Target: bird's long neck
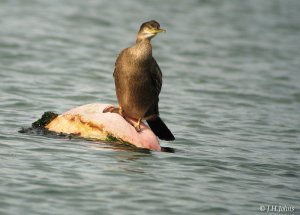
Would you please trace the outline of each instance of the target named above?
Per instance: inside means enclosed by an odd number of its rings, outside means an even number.
[[[151,57],[152,59],[152,46],[149,39],[145,38],[143,39],[139,39],[139,36],[136,41],[136,44],[132,47],[134,47],[134,52],[136,56],[140,59],[145,59],[145,60],[150,58]]]

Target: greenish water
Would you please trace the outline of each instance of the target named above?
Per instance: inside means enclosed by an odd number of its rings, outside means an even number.
[[[206,0],[170,1],[106,1],[96,0],[82,1],[60,0],[42,1],[0,0],[0,197],[0,214],[220,214],[261,214],[260,207],[269,205],[294,207],[294,214],[299,213],[300,203],[300,70],[300,2],[296,0],[210,1]],[[97,142],[21,134],[17,132],[21,127],[27,127],[46,111],[63,112],[77,106],[93,102],[116,103],[112,73],[115,59],[120,50],[132,44],[140,24],[151,19],[156,19],[167,32],[153,39],[154,54],[164,74],[163,87],[160,99],[161,116],[176,136],[176,141],[172,143],[162,141],[161,145],[175,148],[175,153],[144,152],[124,150]]]

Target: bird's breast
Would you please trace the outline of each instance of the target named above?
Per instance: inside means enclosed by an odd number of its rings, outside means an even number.
[[[154,101],[153,87],[151,77],[148,71],[147,61],[144,62],[140,61],[138,62],[134,59],[128,59],[125,61],[121,61],[124,62],[120,65],[117,65],[116,69],[115,80],[116,92],[119,104],[123,109],[128,116],[135,118],[140,118],[144,116],[147,111]]]

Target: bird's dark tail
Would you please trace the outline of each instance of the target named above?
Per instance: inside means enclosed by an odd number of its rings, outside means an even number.
[[[160,117],[156,117],[155,119],[147,120],[147,122],[153,132],[157,135],[159,139],[164,140],[171,141],[175,140],[175,138],[174,136]]]

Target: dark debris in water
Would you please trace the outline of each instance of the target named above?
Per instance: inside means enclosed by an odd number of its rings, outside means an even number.
[[[41,118],[36,121],[32,123],[32,128],[46,128],[44,127],[48,124],[59,115],[53,112],[49,111],[48,112],[44,112],[44,113]]]
[[[48,112],[44,112],[44,113],[41,117],[41,118],[36,121],[32,123],[32,127],[24,128],[20,128],[22,129],[17,132],[27,134],[47,135],[58,137],[66,137],[70,139],[72,138],[71,135],[64,134],[62,133],[58,133],[51,131],[44,127],[47,125],[54,119],[59,115],[53,112],[49,111]]]

